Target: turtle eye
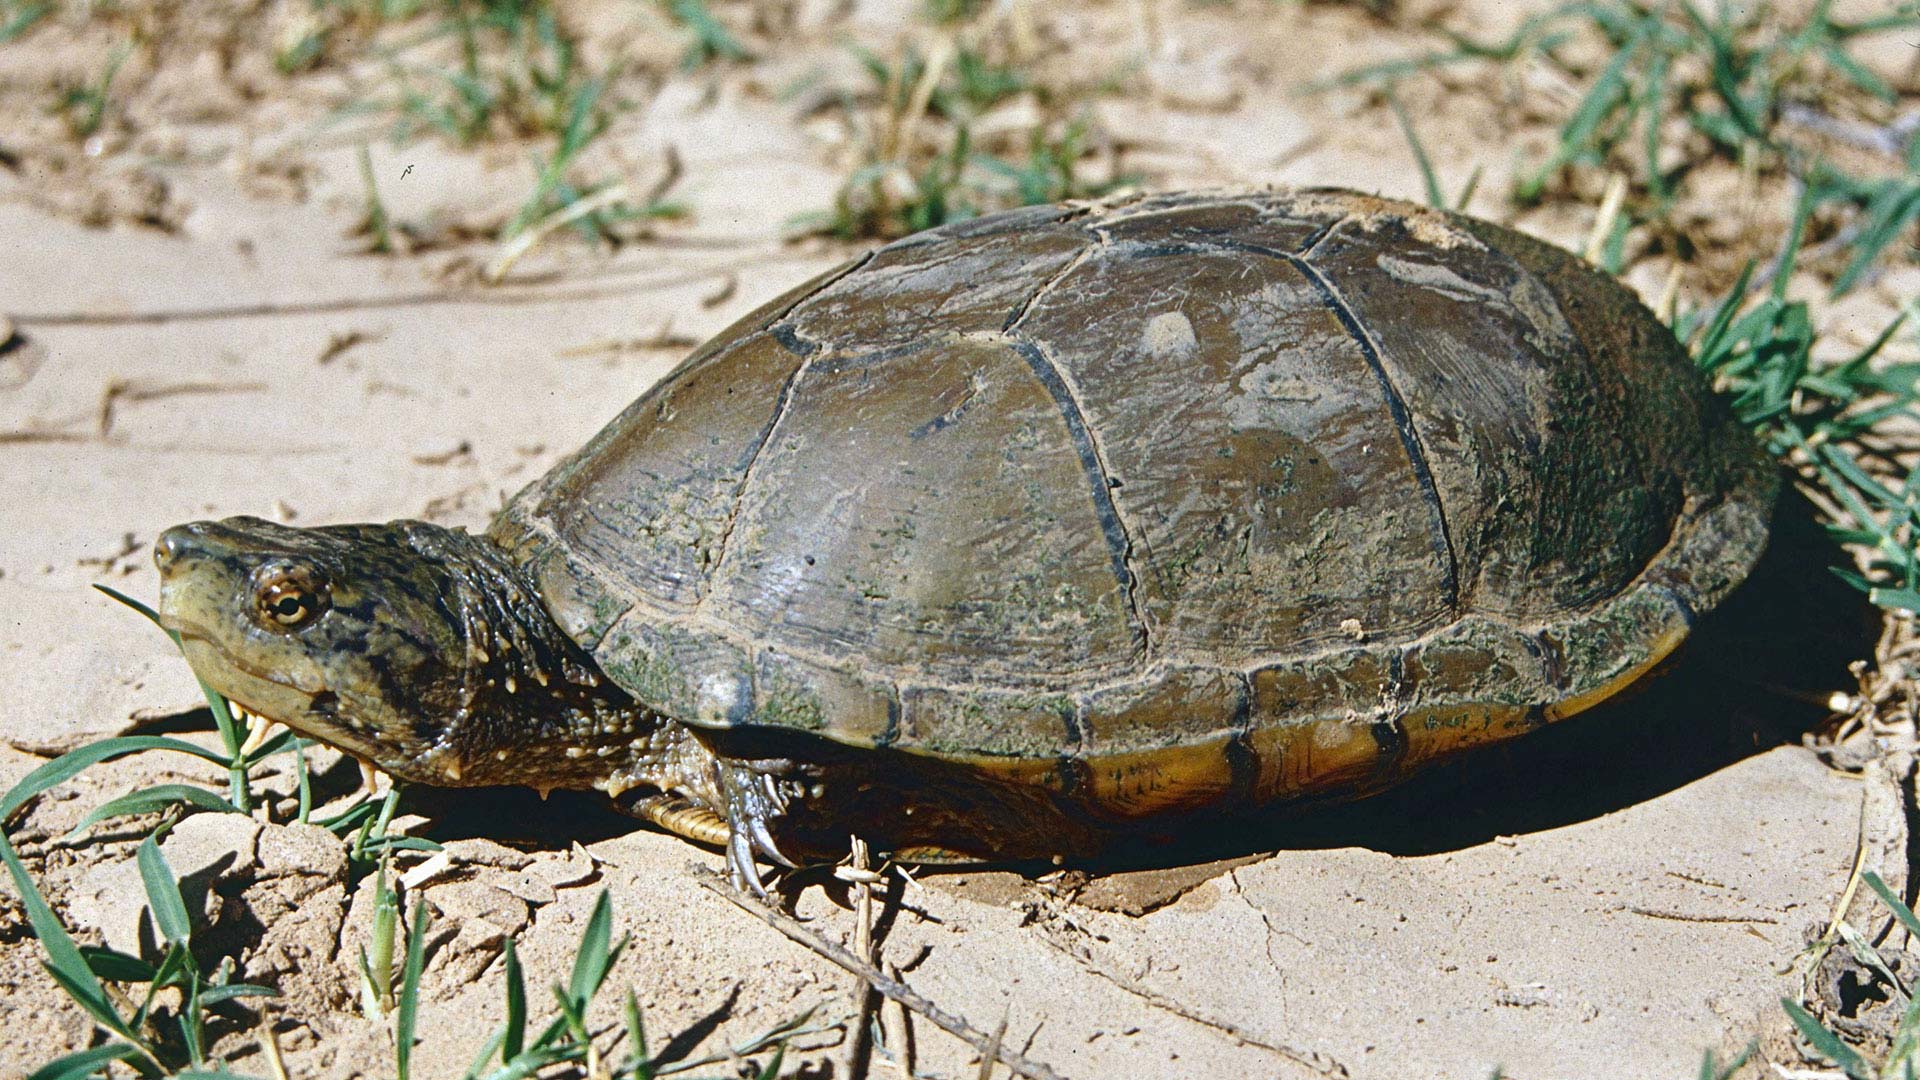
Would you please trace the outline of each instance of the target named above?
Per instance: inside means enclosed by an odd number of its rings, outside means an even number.
[[[280,565],[264,567],[257,577],[255,597],[256,610],[262,622],[272,628],[295,629],[312,622],[330,606],[330,593],[326,581],[306,567]]]

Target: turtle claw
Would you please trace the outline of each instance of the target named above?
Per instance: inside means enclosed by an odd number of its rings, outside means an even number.
[[[744,832],[736,826],[730,834],[727,846],[727,854],[730,876],[735,889],[750,892],[763,901],[769,898],[755,862],[752,843]]]
[[[758,855],[782,867],[789,869],[797,869],[799,864],[791,860],[779,850],[764,819],[756,816],[748,818],[747,825],[753,850]]]
[[[718,766],[721,787],[726,799],[729,833],[727,848],[730,873],[736,887],[751,892],[764,899],[767,895],[756,864],[757,858],[788,869],[798,868],[798,864],[783,853],[774,838],[770,822],[785,812],[789,798],[775,777],[738,763],[727,762]]]

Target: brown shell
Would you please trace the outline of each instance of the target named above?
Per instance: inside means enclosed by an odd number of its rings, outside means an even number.
[[[966,762],[1005,779],[1035,782],[1123,817],[1378,786],[1437,756],[1520,733],[1601,700],[1648,669],[1747,571],[1762,549],[1775,481],[1669,333],[1626,289],[1558,249],[1476,220],[1341,191],[1165,196],[1118,203],[1027,208],[905,238],[786,294],[715,338],[505,510],[493,533],[534,569],[559,620],[630,693],[669,716],[703,727],[769,726]]]

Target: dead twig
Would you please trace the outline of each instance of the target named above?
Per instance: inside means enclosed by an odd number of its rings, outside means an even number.
[[[327,365],[340,356],[358,346],[378,339],[379,335],[358,330],[357,329],[331,335],[327,344],[315,360],[318,365]]]
[[[109,382],[103,391],[97,414],[97,433],[102,439],[111,433],[117,407],[121,401],[136,403],[178,396],[264,392],[268,385],[260,382],[228,383],[193,382],[152,385],[125,379],[116,379]]]
[[[808,926],[762,902],[733,888],[716,873],[698,865],[692,868],[696,883],[845,970],[863,979],[873,990],[926,1019],[1019,1075],[1034,1080],[1064,1080],[1060,1073],[996,1043],[995,1039],[875,968],[840,945],[829,941]]]
[[[873,934],[874,919],[872,885],[877,876],[871,870],[867,845],[862,839],[855,837],[851,839],[851,849],[847,869],[855,902],[856,918],[854,955],[878,970],[878,953]],[[869,1072],[873,1047],[870,1026],[879,999],[871,987],[863,981],[855,989],[856,1018],[846,1048],[846,1073],[851,1078],[863,1077]]]

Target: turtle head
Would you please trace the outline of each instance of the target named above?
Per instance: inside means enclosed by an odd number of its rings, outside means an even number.
[[[159,610],[164,626],[178,633],[189,663],[204,682],[246,710],[352,753],[403,779],[442,785],[535,782],[542,786],[569,786],[565,762],[542,761],[528,750],[564,742],[568,727],[628,700],[594,670],[592,660],[554,625],[531,585],[491,542],[419,521],[295,528],[245,517],[175,526],[160,537],[154,554],[162,579]]]

